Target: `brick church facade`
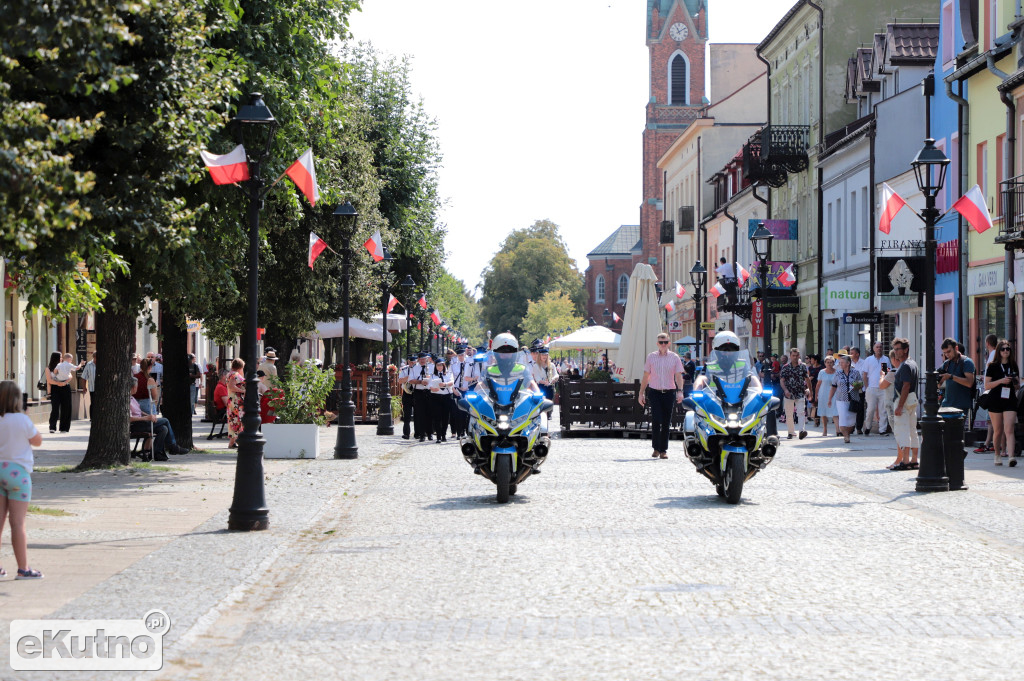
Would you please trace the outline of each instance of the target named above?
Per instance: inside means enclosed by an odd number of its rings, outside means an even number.
[[[705,103],[705,49],[708,35],[706,0],[647,0],[646,42],[649,50],[649,99],[646,109],[646,123],[642,138],[643,152],[643,189],[639,225],[624,225],[614,232],[589,254],[586,281],[588,293],[588,315],[600,324],[620,328],[602,315],[606,309],[623,317],[623,306],[619,303],[618,288],[622,274],[629,275],[636,264],[642,261],[651,264],[659,278],[663,279],[660,240],[663,215],[664,181],[657,162],[674,141],[699,114]],[[637,232],[639,237],[635,244],[623,245]]]

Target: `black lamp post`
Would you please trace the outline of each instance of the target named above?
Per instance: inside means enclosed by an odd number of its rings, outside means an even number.
[[[704,357],[704,335],[701,323],[704,317],[703,304],[707,272],[706,268],[697,260],[689,272],[690,281],[694,289],[693,297],[695,304],[695,320],[697,320],[697,335],[699,346],[698,357]]]
[[[768,297],[771,288],[768,279],[768,262],[771,257],[771,251],[773,235],[761,221],[754,233],[750,238],[754,251],[759,263],[759,277],[761,292],[761,301],[764,320],[764,337],[765,357],[770,363],[771,359],[771,316],[769,309]]]
[[[386,270],[381,284],[382,298],[382,346],[381,377],[378,398],[378,421],[376,435],[394,435],[394,430],[391,409],[391,402],[388,367],[389,363],[389,356],[387,339],[388,333],[388,308],[390,300],[390,272]],[[383,261],[389,269],[394,259],[385,247]]]
[[[412,311],[411,313],[413,303],[411,297],[416,284],[410,275],[406,275],[405,279],[401,282],[400,286],[405,290],[405,300],[406,306],[405,310],[407,323],[406,330],[406,356],[411,354],[412,323],[414,320]]]
[[[920,469],[916,484],[916,492],[949,491],[949,479],[946,475],[942,433],[943,425],[938,413],[938,375],[935,369],[935,279],[934,270],[930,270],[925,277],[926,286],[924,319],[926,338],[926,390],[924,406],[924,415],[920,422],[922,432]],[[935,197],[942,187],[949,160],[934,144],[934,140],[929,138],[911,164],[920,190],[925,198],[925,208],[920,212],[925,225],[926,263],[934,264],[936,251],[935,226],[941,214],[935,206]]]
[[[233,497],[228,519],[228,529],[247,531],[269,529],[269,511],[266,505],[263,466],[264,439],[259,431],[261,423],[258,404],[257,371],[259,231],[259,213],[263,198],[263,181],[260,170],[261,162],[269,155],[277,125],[276,121],[259,93],[252,93],[248,104],[241,106],[238,113],[232,120],[239,141],[245,144],[250,176],[244,184],[244,190],[248,198],[249,242],[247,283],[248,293],[244,356],[246,363],[246,387],[242,422],[243,430],[238,439],[238,450]]]
[[[654,285],[655,287],[655,291],[659,308],[664,315],[666,329],[668,325],[668,311],[662,303],[662,298],[664,291],[662,282],[656,281]]]
[[[349,303],[350,264],[351,254],[350,244],[358,214],[350,202],[345,202],[335,209],[334,214],[342,220],[346,220],[352,224],[345,233],[343,244],[343,364],[341,394],[339,406],[337,433],[334,455],[334,459],[354,459],[358,457],[358,448],[356,443],[354,418],[355,406],[352,401],[350,358],[349,318],[350,314]]]

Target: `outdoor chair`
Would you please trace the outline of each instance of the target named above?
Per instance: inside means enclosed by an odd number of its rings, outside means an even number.
[[[130,437],[134,442],[131,453],[131,458],[138,458],[144,461],[153,461],[154,434],[153,421],[138,421],[130,424]],[[144,444],[139,451],[140,442]],[[148,442],[148,450],[146,445]]]
[[[217,438],[225,437],[227,434],[225,430],[227,423],[227,409],[216,408],[215,415],[212,420],[211,429],[207,439],[210,440]],[[217,433],[214,432],[219,424],[221,430]]]

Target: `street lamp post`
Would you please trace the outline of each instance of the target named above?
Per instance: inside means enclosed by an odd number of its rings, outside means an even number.
[[[698,358],[703,358],[704,354],[704,333],[701,323],[704,317],[702,304],[704,297],[704,291],[706,282],[707,270],[698,259],[689,272],[690,281],[695,290],[693,296],[695,303],[695,319],[697,323],[698,345]]]
[[[764,222],[760,222],[754,234],[749,237],[759,264],[759,277],[761,292],[761,303],[763,308],[764,322],[764,337],[765,357],[767,361],[771,363],[771,318],[768,299],[771,288],[768,279],[768,262],[771,257],[773,235],[766,227]]]
[[[413,303],[411,297],[416,284],[410,275],[407,275],[400,285],[405,291],[405,300],[406,306],[405,310],[406,316],[406,344],[407,356],[411,354],[412,323],[415,317],[411,311]]]
[[[381,377],[378,398],[378,421],[376,435],[394,435],[393,419],[391,411],[391,400],[389,378],[389,356],[387,339],[388,333],[388,310],[390,299],[390,271],[386,270],[381,284],[382,298],[382,344]],[[384,248],[384,256],[383,261],[389,268],[393,259],[388,250]]]
[[[250,176],[244,184],[244,190],[248,198],[249,240],[247,284],[248,294],[245,334],[246,385],[242,423],[243,430],[238,439],[238,451],[232,504],[229,510],[228,530],[256,531],[269,529],[269,511],[266,505],[263,466],[263,454],[264,440],[259,430],[261,423],[258,402],[257,356],[258,352],[258,310],[259,214],[263,199],[263,180],[261,176],[261,163],[269,154],[277,126],[276,121],[259,93],[252,93],[248,104],[241,106],[232,122],[240,142],[245,144]]]
[[[338,421],[336,443],[334,453],[334,459],[354,459],[358,457],[358,448],[356,442],[354,427],[355,406],[352,401],[350,358],[349,318],[350,314],[349,303],[350,264],[351,254],[350,244],[358,214],[350,202],[345,202],[335,209],[334,214],[341,219],[350,218],[351,225],[345,234],[343,242],[343,363],[341,395],[338,408]]]
[[[920,422],[922,432],[920,469],[916,484],[916,492],[949,491],[949,479],[946,474],[942,434],[943,430],[942,420],[939,416],[938,389],[938,374],[935,369],[935,269],[930,269],[926,275],[924,322],[926,337],[926,388],[923,417]],[[935,197],[942,187],[949,160],[934,144],[934,140],[929,138],[911,164],[915,174],[918,186],[925,198],[925,208],[921,212],[921,217],[925,223],[926,262],[930,268],[934,265],[936,249],[935,229],[940,213],[935,204]]]

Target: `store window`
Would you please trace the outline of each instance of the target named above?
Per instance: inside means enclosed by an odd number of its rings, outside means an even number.
[[[978,321],[978,329],[973,348],[974,355],[972,356],[977,366],[983,367],[986,359],[984,345],[984,338],[989,334],[994,334],[998,337],[1004,337],[1005,325],[1005,315],[1004,300],[1002,296],[993,296],[976,300],[976,317]]]

